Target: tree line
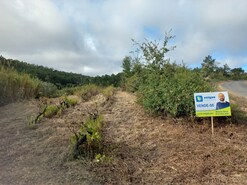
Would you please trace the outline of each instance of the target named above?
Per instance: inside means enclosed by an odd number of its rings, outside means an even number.
[[[108,85],[119,86],[120,84],[120,79],[121,74],[116,74],[99,76],[93,77],[80,74],[72,73],[71,73],[60,71],[50,68],[38,65],[31,64],[17,60],[9,59],[7,59],[2,56],[0,56],[0,66],[13,69],[20,73],[29,74],[31,77],[40,79],[42,81],[51,83],[55,85],[59,88],[69,87],[80,86],[92,83],[95,84],[102,86],[110,86]]]
[[[247,78],[247,73],[245,73],[244,69],[240,68],[242,67],[232,69],[226,64],[225,64],[221,67],[222,66],[218,66],[218,63],[215,58],[214,60],[211,55],[207,55],[209,56],[206,56],[201,64],[201,68],[195,68],[194,70],[202,73],[203,77],[208,78],[214,80],[246,80]]]

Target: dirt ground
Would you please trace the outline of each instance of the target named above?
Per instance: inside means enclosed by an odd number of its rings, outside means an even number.
[[[170,118],[153,118],[142,110],[140,106],[136,105],[134,96],[123,92],[118,92],[116,96],[116,101],[105,114],[108,121],[108,125],[105,130],[106,141],[105,145],[113,150],[108,152],[114,155],[113,165],[99,165],[95,170],[100,174],[107,184],[247,184],[247,127],[244,125],[231,125],[227,124],[223,125],[215,125],[215,134],[213,138],[211,135],[211,129],[209,123],[202,125],[196,125],[187,122],[185,123],[181,120],[174,120]]]
[[[45,119],[39,124],[33,128],[28,127],[26,123],[27,117],[38,111],[36,102],[24,102],[20,103],[13,103],[0,108],[0,138],[1,142],[0,151],[0,185],[7,185],[56,185],[64,184],[68,185],[81,184],[98,184],[92,180],[92,177],[89,172],[89,165],[87,161],[79,160],[81,161],[73,161],[70,157],[71,151],[70,144],[70,140],[71,133],[69,132],[65,122],[65,117],[61,118]],[[78,109],[81,107],[76,107],[67,111],[64,116],[70,117],[73,116],[75,111],[79,113]]]
[[[80,104],[73,108],[66,110],[62,116],[44,120],[34,128],[29,128],[25,123],[26,117],[37,110],[37,105],[33,103],[14,103],[0,108],[0,184],[73,184],[196,184],[247,184],[247,125],[215,124],[215,134],[212,138],[209,120],[206,120],[206,124],[195,124],[171,118],[156,118],[149,115],[137,104],[135,95],[119,91],[115,94],[113,102],[99,108],[105,119],[105,124],[103,128],[104,142],[104,154],[111,159],[104,162],[92,163],[86,160],[78,160],[74,161],[69,158],[71,152],[69,139],[71,135],[66,125],[67,123],[78,119],[87,108],[102,100],[100,96],[89,102]]]

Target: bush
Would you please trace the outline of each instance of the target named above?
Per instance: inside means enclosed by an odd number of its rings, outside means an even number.
[[[95,96],[101,92],[102,90],[99,86],[92,84],[88,85],[86,85],[79,88],[75,90],[74,94],[78,96],[79,97],[81,97],[84,101],[88,101],[91,97]]]
[[[105,97],[107,101],[111,99],[113,97],[114,93],[115,90],[113,86],[110,86],[102,90],[102,93]]]
[[[134,66],[131,72],[133,75],[126,80],[126,89],[137,92],[138,102],[142,105],[149,111],[153,113],[162,114],[169,114],[175,117],[182,116],[190,116],[194,115],[195,110],[194,105],[194,98],[193,94],[196,92],[201,92],[210,91],[211,89],[210,85],[207,83],[199,72],[195,72],[189,69],[183,65],[178,65],[174,63],[170,63],[170,60],[165,58],[165,54],[172,49],[167,48],[167,44],[171,36],[166,36],[162,46],[155,42],[150,42],[148,41],[141,44],[136,43],[142,53],[138,63],[138,59],[132,60],[133,64],[130,66]],[[139,64],[141,60],[144,64]]]
[[[129,92],[133,92],[132,93],[137,91],[140,84],[140,76],[139,76],[136,74],[134,74],[134,75],[128,78],[123,86],[123,89]]]
[[[46,82],[40,81],[39,86],[39,93],[38,91],[36,98],[37,96],[46,97],[54,97],[57,93],[57,88],[54,84]]]
[[[97,110],[93,113],[88,113],[91,115],[87,117],[87,118],[83,124],[81,122],[77,123],[73,123],[73,126],[69,124],[69,130],[74,134],[71,139],[71,143],[73,147],[73,158],[78,158],[79,155],[85,155],[93,159],[98,154],[102,152],[102,131],[101,131],[103,120],[103,116],[99,114]]]
[[[79,101],[78,98],[74,97],[67,97],[66,100],[69,106],[71,107],[72,106],[76,106],[74,105],[78,104]]]
[[[208,85],[200,75],[200,74],[191,71],[185,67],[183,67],[173,64],[167,64],[158,74],[156,70],[151,70],[145,74],[145,80],[140,85],[137,92],[138,102],[142,104],[145,108],[151,112],[161,114],[170,114],[175,117],[193,115],[195,111],[194,104],[194,98],[193,94],[196,92],[200,92],[211,91]]]
[[[57,114],[59,110],[59,107],[56,105],[48,105],[46,108],[45,113],[44,111],[44,116],[48,118],[50,118]]]

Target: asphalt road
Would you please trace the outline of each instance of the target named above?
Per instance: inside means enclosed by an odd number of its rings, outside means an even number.
[[[231,93],[232,93],[238,96],[242,96],[246,98],[247,98],[247,81],[230,81],[226,82],[223,82],[221,85],[222,89],[230,92]]]

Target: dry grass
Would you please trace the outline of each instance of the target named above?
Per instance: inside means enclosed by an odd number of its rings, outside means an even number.
[[[211,137],[210,125],[204,125],[203,130],[200,125],[192,125],[187,123],[179,124],[170,119],[153,118],[146,114],[140,107],[135,104],[135,97],[126,93],[118,92],[116,96],[116,101],[112,107],[105,112],[105,117],[107,118],[108,124],[105,130],[105,141],[106,153],[113,156],[113,163],[98,164],[93,168],[99,179],[102,183],[109,184],[243,184],[247,178],[247,138],[246,134],[247,129],[244,125],[240,126],[231,125],[216,125],[215,130],[215,138]]]
[[[43,120],[37,128],[32,130],[26,127],[24,123],[25,117],[35,111],[37,107],[33,105],[12,104],[0,109],[0,137],[1,141],[0,160],[0,184],[53,184],[211,184],[245,184],[247,180],[247,128],[244,124],[240,125],[231,125],[227,124],[215,125],[215,138],[211,137],[210,124],[200,125],[194,125],[190,123],[185,123],[181,120],[173,120],[169,118],[155,118],[145,113],[142,108],[135,103],[135,96],[128,93],[117,91],[111,104],[103,104],[106,98],[100,94],[87,102],[81,102],[73,107],[66,109],[61,116]],[[89,109],[98,106],[105,119],[106,123],[103,128],[104,140],[104,153],[110,160],[96,163],[85,160],[70,161],[70,146],[69,141],[71,134],[68,130],[67,123],[75,121],[82,117]]]

